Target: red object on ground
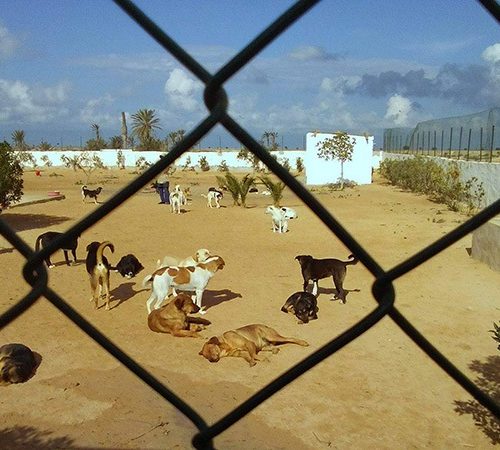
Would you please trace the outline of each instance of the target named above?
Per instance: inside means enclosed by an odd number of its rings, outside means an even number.
[[[36,176],[41,176],[41,171],[40,170],[36,170],[35,173]]]

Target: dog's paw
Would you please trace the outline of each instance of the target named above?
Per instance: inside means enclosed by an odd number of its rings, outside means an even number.
[[[200,307],[199,314],[204,315],[208,312],[206,311],[205,307],[202,307],[201,309]]]

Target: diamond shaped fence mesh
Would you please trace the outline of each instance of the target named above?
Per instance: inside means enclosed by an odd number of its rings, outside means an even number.
[[[115,0],[116,4],[205,85],[204,100],[210,113],[166,155],[118,193],[44,249],[36,253],[0,218],[0,233],[27,259],[22,274],[33,290],[0,316],[0,329],[18,318],[34,303],[45,298],[85,333],[192,421],[199,431],[191,441],[197,449],[213,449],[213,439],[238,421],[285,386],[368,330],[387,315],[437,364],[454,380],[495,416],[500,419],[500,406],[470,380],[430,343],[396,308],[393,282],[424,263],[500,213],[500,199],[494,202],[473,217],[416,254],[386,272],[339,222],[323,207],[321,203],[286,170],[235,120],[228,113],[228,99],[223,87],[225,82],[231,78],[255,56],[319,2],[308,0],[299,1],[281,15],[216,73],[212,75],[161,29],[132,2],[127,0]],[[371,292],[379,305],[357,323],[280,376],[219,420],[210,425],[192,408],[95,328],[48,285],[48,275],[43,262],[45,257],[60,249],[66,242],[78,236],[112,211],[137,192],[198,142],[219,123],[253,153],[274,173],[306,204],[340,241],[354,253],[375,278]],[[498,21],[499,15],[499,5],[494,0],[480,2]]]

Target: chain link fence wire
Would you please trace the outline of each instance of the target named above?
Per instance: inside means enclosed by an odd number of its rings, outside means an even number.
[[[193,446],[198,449],[214,449],[213,439],[238,421],[285,386],[368,330],[387,315],[437,364],[472,396],[495,416],[500,419],[500,406],[493,399],[480,389],[431,344],[396,308],[393,281],[424,263],[500,213],[500,200],[496,201],[460,226],[411,257],[386,272],[342,225],[325,209],[319,201],[286,170],[241,126],[227,113],[228,99],[222,85],[232,77],[255,56],[309,10],[317,4],[319,0],[303,0],[297,2],[279,17],[217,72],[213,76],[161,29],[130,0],[113,0],[116,4],[166,50],[205,84],[204,100],[209,112],[206,118],[200,123],[164,157],[94,211],[45,248],[36,253],[0,218],[0,234],[10,242],[27,260],[23,268],[23,277],[33,287],[29,293],[0,316],[0,330],[19,317],[38,300],[45,298],[70,320],[103,348],[188,418],[199,430],[192,440]],[[273,172],[308,206],[343,244],[351,250],[375,277],[372,293],[378,305],[360,321],[267,385],[219,420],[210,425],[196,411],[131,358],[76,311],[48,285],[47,271],[43,263],[45,257],[54,253],[110,213],[152,180],[205,136],[218,124],[222,126],[259,158]],[[482,4],[498,22],[500,15],[500,8],[495,1],[479,0]]]

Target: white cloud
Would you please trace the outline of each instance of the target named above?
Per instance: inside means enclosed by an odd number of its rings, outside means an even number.
[[[117,130],[121,121],[121,115],[116,117],[108,112],[105,111],[114,103],[114,99],[111,95],[107,94],[98,98],[88,100],[85,106],[80,112],[80,121],[89,125],[95,123],[103,127],[115,127]]]
[[[500,62],[500,43],[495,43],[484,50],[481,56],[487,62],[491,64],[495,64],[499,62]]]
[[[12,80],[0,79],[0,118],[5,121],[18,121],[47,122],[66,113],[63,103],[66,99],[69,86],[66,82],[50,87],[32,87],[20,81]]]
[[[398,94],[395,94],[388,99],[387,106],[387,110],[385,116],[385,118],[393,122],[397,126],[409,126],[409,116],[412,111],[412,103],[409,99]]]
[[[18,41],[11,35],[8,29],[0,24],[0,59],[12,56],[15,50],[19,45]]]
[[[202,100],[200,96],[198,96],[202,88],[202,84],[191,78],[188,75],[184,70],[176,68],[177,69],[172,70],[168,79],[165,84],[164,90],[168,100],[174,106],[184,111],[191,112],[201,109],[202,105]]]
[[[302,61],[329,61],[338,59],[338,57],[326,51],[321,47],[315,46],[300,46],[291,51],[289,55],[290,58]]]

